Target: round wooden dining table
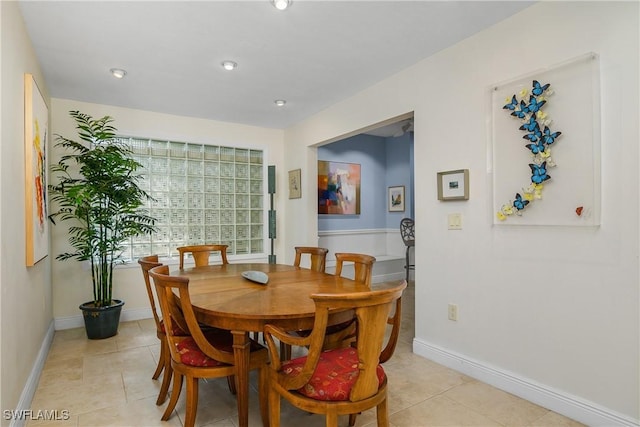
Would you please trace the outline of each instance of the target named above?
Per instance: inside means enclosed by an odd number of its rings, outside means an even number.
[[[239,422],[240,427],[248,427],[249,368],[250,348],[249,332],[262,332],[266,324],[275,325],[287,330],[312,329],[314,320],[315,307],[310,295],[320,293],[366,292],[371,289],[364,283],[345,278],[294,266],[275,264],[246,263],[242,264],[211,265],[171,271],[171,275],[185,276],[189,278],[189,290],[191,301],[199,321],[208,325],[229,330],[233,335],[233,346],[237,383],[237,399]],[[269,279],[267,284],[256,283],[243,277],[242,273],[247,271],[258,271],[266,273]],[[352,311],[332,313],[330,324],[335,324],[347,320],[353,316]],[[261,413],[265,426],[268,421],[265,399],[261,404]]]

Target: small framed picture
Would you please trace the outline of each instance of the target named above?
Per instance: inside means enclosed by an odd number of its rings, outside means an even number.
[[[469,200],[469,169],[462,169],[460,170],[456,170],[441,172],[437,172],[437,184],[438,200],[444,201],[463,200]]]
[[[393,186],[388,188],[388,210],[391,212],[405,212],[405,186]]]
[[[301,169],[295,169],[297,170],[292,170],[288,172],[289,199],[301,198]]]

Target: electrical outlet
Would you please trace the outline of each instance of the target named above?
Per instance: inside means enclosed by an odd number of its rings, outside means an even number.
[[[448,319],[453,321],[457,321],[458,319],[458,306],[455,304],[449,304],[448,307]]]

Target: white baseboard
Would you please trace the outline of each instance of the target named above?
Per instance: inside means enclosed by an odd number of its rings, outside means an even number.
[[[140,309],[135,309],[123,310],[121,314],[121,321],[131,321],[145,319],[154,318],[152,313],[151,308],[138,308]]]
[[[16,408],[16,413],[27,413],[32,407],[32,403],[39,381],[40,376],[46,361],[55,333],[54,322],[52,321],[47,330],[35,361],[29,376],[27,379]],[[9,425],[11,427],[21,427],[27,424],[26,423],[27,419],[23,417],[17,417],[12,419]]]
[[[640,427],[640,420],[636,420],[603,407],[596,404],[556,390],[526,378],[484,364],[451,351],[416,338],[413,342],[413,352],[419,355],[498,388],[570,418],[590,426],[614,427]]]
[[[17,405],[15,409],[16,413],[26,414],[31,410],[33,398],[37,389],[40,377],[53,341],[56,330],[69,329],[84,326],[84,321],[81,314],[80,315],[54,319],[47,330],[30,374],[26,382]],[[123,310],[121,314],[121,321],[129,321],[152,318],[151,308],[146,309],[139,309]],[[27,418],[23,417],[17,417],[12,419],[9,425],[11,427],[22,427],[26,424]]]
[[[390,273],[386,274],[374,275],[372,278],[372,283],[380,283],[394,281],[398,281],[406,278],[406,273],[404,272],[400,272],[396,273]]]
[[[61,330],[84,327],[84,322],[82,314],[79,314],[75,316],[59,317],[54,319],[54,324],[55,330]],[[150,308],[143,308],[139,309],[123,309],[121,313],[120,321],[131,321],[152,318],[153,316]]]

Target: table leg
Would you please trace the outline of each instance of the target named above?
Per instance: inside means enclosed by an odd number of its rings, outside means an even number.
[[[231,331],[233,335],[233,344],[234,358],[236,369],[237,391],[237,399],[239,427],[248,427],[248,414],[249,382],[250,341],[248,332],[242,331]]]

